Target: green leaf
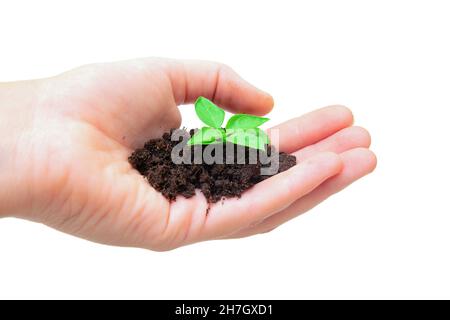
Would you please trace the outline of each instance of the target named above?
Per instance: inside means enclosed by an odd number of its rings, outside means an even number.
[[[227,130],[228,129],[233,129],[238,128],[243,129],[256,128],[258,127],[269,120],[268,118],[260,117],[252,115],[244,114],[234,114],[228,121],[226,125]]]
[[[224,120],[225,114],[224,110],[215,105],[214,103],[207,99],[203,97],[199,97],[195,103],[195,110],[200,120],[204,122],[208,126],[216,128],[220,128]]]
[[[232,143],[239,145],[245,146],[256,149],[263,150],[264,152],[266,146],[269,142],[268,136],[259,128],[253,129],[230,129],[226,130],[226,141]]]
[[[214,143],[218,141],[222,141],[223,137],[222,131],[218,129],[209,127],[203,127],[200,129],[188,140],[187,145],[191,145],[208,144]]]
[[[270,140],[269,137],[265,132],[265,131],[259,128],[257,128],[257,133],[262,140],[265,144],[270,144]]]

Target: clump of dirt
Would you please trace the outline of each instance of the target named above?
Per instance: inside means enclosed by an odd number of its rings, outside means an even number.
[[[205,196],[208,202],[213,203],[225,198],[234,197],[240,197],[243,192],[259,182],[271,177],[270,175],[261,175],[261,168],[270,167],[271,163],[266,159],[278,159],[279,163],[277,173],[287,170],[296,164],[296,157],[282,152],[278,153],[273,146],[266,145],[265,161],[260,161],[264,159],[258,155],[255,159],[250,156],[250,148],[238,145],[233,145],[235,152],[231,155],[233,162],[229,165],[230,155],[224,151],[222,156],[222,164],[218,163],[208,164],[204,163],[176,164],[171,160],[172,149],[182,141],[182,136],[176,141],[170,140],[174,129],[164,134],[162,138],[152,139],[145,143],[144,147],[136,150],[129,156],[129,161],[133,167],[146,177],[153,188],[160,192],[171,201],[179,195],[189,198],[195,195],[195,189],[200,189]],[[189,152],[188,156],[194,158],[194,152],[203,152],[207,145],[200,145],[185,148],[180,154],[186,156],[185,152]],[[188,138],[194,134],[194,130],[176,129],[181,131],[181,135]],[[257,160],[252,163],[250,159]]]

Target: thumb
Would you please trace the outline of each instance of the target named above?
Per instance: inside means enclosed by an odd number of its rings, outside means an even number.
[[[258,115],[263,115],[267,113],[272,109],[274,102],[272,97],[267,93],[258,89],[244,80],[232,69],[226,65],[219,63],[207,61],[183,60],[166,60],[165,68],[172,85],[173,94],[177,104],[192,103],[199,96],[203,96],[211,100],[228,111],[235,113],[246,113]]]

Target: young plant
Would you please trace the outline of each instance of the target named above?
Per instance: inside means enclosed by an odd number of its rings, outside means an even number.
[[[258,127],[270,119],[246,114],[236,114],[231,117],[224,128],[221,127],[223,123],[225,115],[225,111],[217,106],[209,100],[203,97],[199,97],[195,103],[195,111],[200,120],[208,126],[200,128],[188,141],[187,145],[195,145],[230,142],[231,143],[245,146],[256,149],[265,150],[265,146],[270,143],[269,138],[265,132]]]

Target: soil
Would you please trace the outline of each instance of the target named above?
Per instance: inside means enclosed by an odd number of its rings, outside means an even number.
[[[131,165],[146,177],[151,186],[161,193],[170,201],[175,200],[177,194],[189,198],[195,195],[195,189],[200,189],[209,203],[213,203],[228,197],[240,197],[243,192],[259,182],[271,177],[270,175],[261,175],[260,168],[270,166],[270,162],[264,165],[258,156],[256,163],[249,164],[249,148],[235,145],[234,161],[237,160],[238,148],[244,148],[245,154],[244,164],[239,164],[235,161],[231,164],[219,164],[215,163],[211,164],[174,164],[171,157],[172,149],[180,142],[171,140],[172,130],[164,134],[162,138],[149,140],[143,147],[134,151],[129,158]],[[277,173],[287,170],[296,164],[296,157],[280,151],[279,156],[279,165]],[[266,146],[266,154],[271,156],[278,154],[273,146]],[[192,136],[195,130],[186,131],[182,129],[185,135]],[[193,155],[194,147],[186,149]],[[203,150],[205,146],[194,146]]]

